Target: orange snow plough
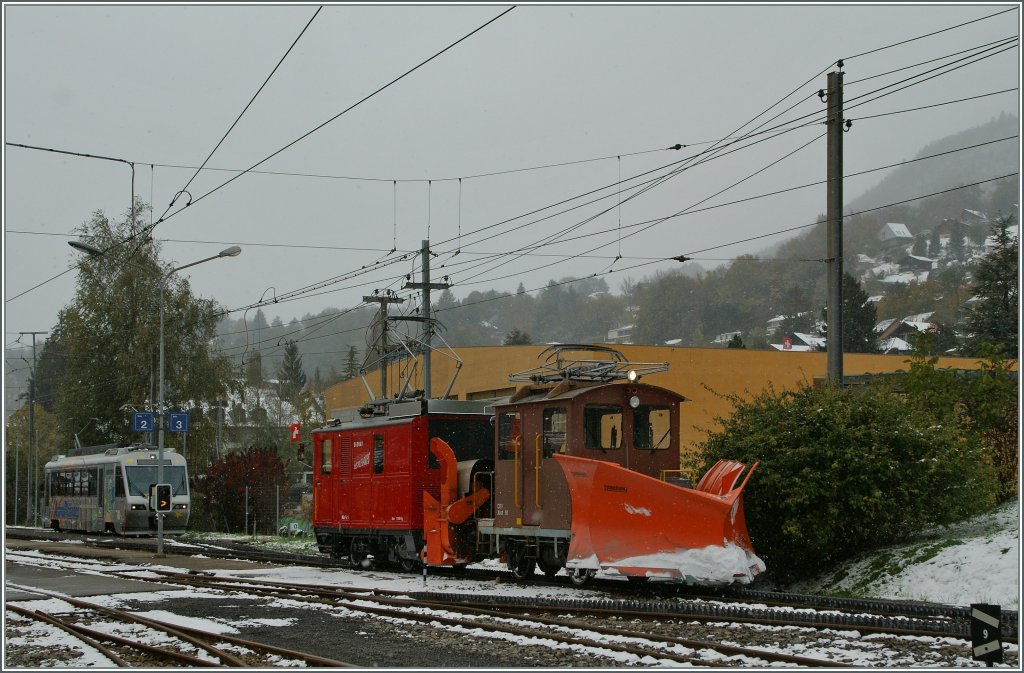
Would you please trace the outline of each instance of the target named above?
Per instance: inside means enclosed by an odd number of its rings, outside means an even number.
[[[571,538],[566,566],[570,568],[612,570],[627,576],[668,578],[694,584],[748,583],[766,567],[755,554],[746,526],[742,503],[742,493],[757,464],[750,469],[740,485],[736,485],[746,466],[736,461],[721,460],[707,472],[695,488],[679,486],[631,471],[613,463],[572,456],[555,455],[568,481],[572,502]]]
[[[487,502],[490,495],[489,490],[474,483],[470,494],[460,499],[458,491],[458,463],[452,448],[441,438],[435,437],[430,440],[429,449],[439,461],[441,474],[440,499],[436,499],[424,490],[423,497],[425,549],[421,553],[421,560],[431,565],[452,565],[469,563],[472,555],[472,546],[459,537],[455,529],[468,520],[479,507]]]

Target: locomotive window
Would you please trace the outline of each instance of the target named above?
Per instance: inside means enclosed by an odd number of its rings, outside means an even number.
[[[322,440],[321,453],[321,474],[329,474],[331,471],[332,449],[332,439],[326,438]]]
[[[584,410],[584,430],[586,447],[603,450],[620,448],[621,444],[622,418],[622,408],[617,405],[587,405]]]
[[[375,434],[373,438],[374,445],[373,450],[373,471],[376,475],[384,472],[384,436]]]
[[[487,418],[475,419],[457,419],[433,418],[429,421],[429,438],[440,437],[451,447],[458,461],[478,459],[492,459],[494,448],[494,435],[493,428]],[[439,468],[439,464],[433,454],[428,451],[428,467],[435,469]]]
[[[669,407],[665,406],[641,405],[634,411],[633,430],[633,443],[636,448],[645,449],[668,449],[671,442],[671,415]]]
[[[565,408],[550,408],[543,411],[543,458],[549,458],[555,453],[566,453],[566,430],[567,416]]]
[[[502,414],[499,418],[498,455],[499,460],[510,460],[514,459],[521,445],[521,425],[519,412],[508,412]]]

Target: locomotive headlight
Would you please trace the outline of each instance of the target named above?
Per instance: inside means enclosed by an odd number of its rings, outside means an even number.
[[[634,409],[638,408],[640,404],[640,400],[638,396],[635,395],[630,397],[629,402],[630,407]]]
[[[629,370],[627,374],[627,377],[630,382],[634,382],[639,378],[638,373],[634,370]]]

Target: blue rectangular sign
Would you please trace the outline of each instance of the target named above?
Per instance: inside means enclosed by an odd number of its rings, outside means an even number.
[[[147,433],[155,431],[154,417],[154,413],[150,412],[135,412],[133,418],[133,431]]]
[[[168,413],[168,432],[188,432],[188,423],[189,417],[187,413]]]

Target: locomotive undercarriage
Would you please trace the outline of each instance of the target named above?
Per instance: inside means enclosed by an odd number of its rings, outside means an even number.
[[[351,567],[364,569],[384,565],[410,572],[420,567],[419,552],[424,543],[418,531],[406,531],[363,529],[349,530],[342,533],[334,530],[316,530],[318,550],[335,558],[348,558]]]
[[[505,560],[508,569],[516,580],[525,580],[533,576],[536,567],[548,578],[554,577],[561,569],[565,568],[569,549],[570,531],[541,529],[532,531],[525,527],[515,528],[498,528],[493,526],[493,520],[480,520],[477,538],[477,552],[482,557],[492,557],[498,555]],[[579,586],[583,585],[595,575],[596,571],[586,569],[568,568],[567,573],[573,583]]]

